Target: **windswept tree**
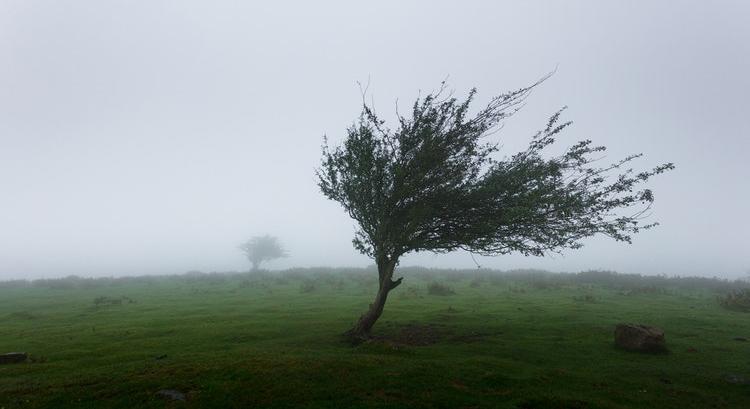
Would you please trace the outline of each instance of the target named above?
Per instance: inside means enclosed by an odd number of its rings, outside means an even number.
[[[252,265],[252,271],[257,271],[263,261],[264,262],[288,256],[286,252],[281,245],[276,237],[269,235],[262,236],[256,236],[239,246],[239,249],[243,251]]]
[[[403,277],[393,280],[394,272],[401,256],[414,252],[444,253],[460,249],[482,255],[500,255],[514,252],[537,256],[581,247],[583,238],[599,234],[630,243],[632,234],[653,227],[658,223],[641,223],[654,199],[652,191],[641,186],[653,176],[673,168],[670,162],[646,171],[635,172],[627,166],[642,154],[632,155],[603,166],[597,166],[603,148],[585,140],[572,144],[560,155],[550,155],[546,150],[571,122],[561,122],[561,110],[552,115],[545,127],[532,137],[526,149],[511,156],[497,158],[498,144],[487,140],[507,118],[517,111],[532,89],[542,83],[543,79],[528,87],[496,96],[485,106],[474,112],[469,109],[477,93],[474,88],[461,100],[446,92],[444,83],[438,90],[416,99],[407,117],[397,113],[397,124],[392,130],[365,101],[359,119],[348,129],[342,145],[331,147],[324,136],[322,164],[317,170],[319,188],[325,196],[341,204],[358,225],[353,242],[354,248],[374,259],[379,273],[379,288],[372,304],[347,334],[355,341],[368,338],[373,326],[382,313],[389,292],[401,284]]]

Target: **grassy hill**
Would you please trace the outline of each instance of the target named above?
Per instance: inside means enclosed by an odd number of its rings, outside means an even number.
[[[365,309],[376,291],[376,273],[365,269],[313,269],[257,274],[190,274],[174,276],[103,279],[76,278],[0,283],[0,353],[19,351],[29,352],[30,362],[0,366],[0,408],[161,408],[165,407],[272,408],[750,408],[750,313],[720,305],[720,296],[748,284],[708,279],[676,279],[597,272],[558,274],[530,271],[513,272],[432,270],[403,268],[404,284],[393,292],[372,342],[350,347],[340,336]],[[620,351],[613,346],[613,327],[621,321],[656,325],[665,331],[670,354],[652,355]],[[156,392],[167,389],[185,393],[185,402],[161,397]]]

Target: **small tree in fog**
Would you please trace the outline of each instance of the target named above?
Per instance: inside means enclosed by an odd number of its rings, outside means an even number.
[[[284,257],[287,255],[283,248],[276,237],[268,235],[256,236],[239,246],[239,247],[245,254],[252,265],[252,271],[257,271],[259,268],[262,262],[268,261]]]
[[[656,225],[639,223],[654,200],[651,190],[638,188],[652,176],[673,168],[669,163],[638,173],[626,168],[640,153],[601,167],[592,165],[605,148],[584,140],[571,145],[561,155],[549,155],[545,151],[571,122],[560,122],[561,110],[551,117],[545,127],[533,136],[526,149],[509,157],[494,158],[498,145],[485,140],[504,120],[515,112],[540,80],[531,86],[496,96],[474,114],[469,111],[477,91],[472,89],[464,101],[446,94],[444,87],[415,101],[408,116],[398,115],[395,129],[389,128],[365,101],[359,118],[348,130],[342,145],[331,148],[324,137],[322,164],[317,171],[320,189],[325,196],[341,204],[359,226],[353,241],[354,247],[375,260],[379,276],[379,288],[374,301],[348,333],[355,341],[366,338],[382,313],[388,293],[400,284],[404,278],[392,279],[401,255],[423,251],[442,253],[460,249],[484,255],[496,255],[514,252],[536,256],[582,246],[581,239],[600,233],[619,241],[631,242],[631,235]]]

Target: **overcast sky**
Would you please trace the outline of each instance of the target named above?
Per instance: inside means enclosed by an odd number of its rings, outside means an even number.
[[[314,175],[323,134],[338,143],[361,108],[357,81],[370,82],[370,92],[380,112],[391,112],[395,101],[412,101],[420,90],[433,90],[445,77],[459,96],[476,85],[480,103],[498,93],[529,84],[557,67],[557,73],[533,93],[523,111],[509,121],[497,138],[508,155],[525,144],[552,112],[567,104],[566,118],[575,121],[560,140],[561,147],[586,138],[608,147],[608,160],[643,151],[645,157],[636,164],[644,168],[670,161],[678,168],[650,182],[656,197],[652,219],[662,225],[636,237],[632,246],[594,236],[583,249],[550,258],[510,256],[476,258],[482,266],[498,268],[544,268],[557,271],[607,269],[630,273],[741,276],[750,271],[750,134],[750,2],[746,1],[393,1],[362,2],[136,1],[0,1],[0,278],[177,273],[193,269],[208,271],[244,270],[250,267],[236,246],[251,236],[268,232],[281,238],[291,257],[267,265],[272,268],[319,265],[364,266],[371,262],[351,247],[354,224],[342,209],[319,194]],[[420,254],[404,258],[401,265],[474,268],[474,262],[466,252],[444,255]]]

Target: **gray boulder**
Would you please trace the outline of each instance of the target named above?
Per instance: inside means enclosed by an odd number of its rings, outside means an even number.
[[[621,323],[616,326],[614,333],[615,341],[615,345],[620,348],[631,351],[654,353],[662,353],[667,351],[664,334],[663,330],[655,327],[645,325]]]
[[[27,353],[19,352],[13,352],[11,353],[0,354],[0,364],[6,364],[21,363],[26,361],[28,357]]]
[[[164,399],[176,401],[186,401],[187,398],[185,394],[181,392],[176,390],[165,389],[163,390],[159,390],[156,395]]]

